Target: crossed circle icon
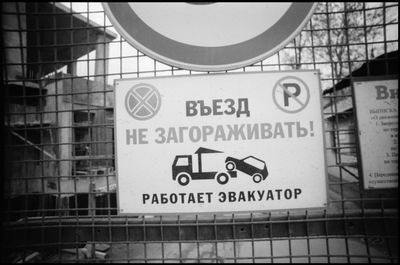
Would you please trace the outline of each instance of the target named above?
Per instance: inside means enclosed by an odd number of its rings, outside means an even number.
[[[161,105],[161,97],[157,89],[153,86],[149,84],[142,83],[134,86],[129,90],[126,96],[125,100],[125,104],[127,111],[134,119],[141,120],[146,120],[151,118],[155,116],[159,110]]]
[[[272,92],[273,100],[276,106],[281,110],[287,113],[298,113],[306,107],[309,102],[310,98],[310,91],[307,85],[304,81],[297,77],[291,76],[286,77],[282,78],[275,84]],[[295,89],[294,91],[291,89]]]

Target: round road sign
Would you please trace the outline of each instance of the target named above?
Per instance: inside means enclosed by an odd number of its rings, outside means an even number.
[[[293,76],[289,76],[280,79],[274,86],[272,93],[274,104],[281,110],[287,113],[295,113],[299,112],[304,109],[307,105],[310,99],[310,91],[307,85],[304,81],[297,77]]]
[[[161,97],[158,91],[153,85],[147,84],[143,83],[136,85],[130,89],[126,95],[125,102],[125,106],[128,113],[134,118],[138,120],[146,120],[151,118],[156,115],[160,107],[161,103]]]
[[[268,3],[239,3],[205,2],[201,4],[189,3],[156,3],[134,2],[128,3],[111,2],[102,4],[108,17],[116,29],[130,44],[143,53],[155,59],[170,65],[186,69],[204,71],[220,71],[238,68],[250,65],[266,58],[281,49],[299,33],[311,16],[316,6],[316,3],[292,2]]]

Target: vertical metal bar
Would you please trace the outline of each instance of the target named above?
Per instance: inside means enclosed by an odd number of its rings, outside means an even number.
[[[335,129],[335,140],[334,144],[335,144],[334,148],[338,148],[336,154],[337,164],[341,164],[341,144],[340,135],[339,116],[336,114],[334,118],[333,129],[334,131]],[[333,80],[335,80],[335,78],[341,78],[336,76],[337,73],[333,70],[335,66],[333,65],[334,61],[332,53],[332,49],[331,47],[333,44],[331,40],[330,33],[330,29],[329,6],[327,2],[326,5],[327,16],[328,38],[329,56],[331,64],[331,68]],[[338,113],[337,104],[337,93],[336,88],[334,82],[333,84],[333,92],[334,98],[331,100],[333,100],[333,104],[331,104],[331,108],[333,108],[332,112],[334,113]],[[343,199],[343,188],[342,184],[340,185],[341,207],[342,211],[344,211],[345,207]],[[343,181],[341,168],[340,170],[339,168],[339,172],[340,176],[339,175],[340,184]]]
[[[70,43],[70,65],[66,66],[71,68],[71,99],[71,110],[72,114],[71,120],[73,128],[71,128],[72,132],[72,140],[75,144],[72,147],[72,154],[75,158],[76,154],[76,136],[75,130],[74,107],[74,78],[77,73],[77,64],[74,60],[74,52],[73,43],[74,37],[72,27],[73,29],[73,16],[72,14],[73,10],[72,5],[72,1],[69,4],[71,14],[70,15],[69,25],[70,25],[69,33]],[[73,192],[75,192],[71,196],[74,201],[74,211],[72,211],[75,215],[76,224],[75,225],[75,259],[78,260],[80,259],[80,250],[78,249],[79,241],[79,224],[78,203],[78,199],[77,192],[78,194],[77,183],[77,175],[76,173],[77,169],[76,162],[72,162],[72,175],[73,185]],[[69,212],[71,215],[71,205],[69,205]]]
[[[216,240],[214,240],[213,245],[214,243],[215,251],[215,262],[217,263],[219,260],[218,242],[218,238],[216,236]],[[217,215],[214,215],[214,221],[217,229]],[[218,232],[216,234],[218,237]],[[233,238],[236,239],[236,236]],[[233,215],[234,217],[234,214]]]
[[[143,239],[144,255],[144,260],[146,264],[147,262],[147,246],[146,244],[147,240],[146,229],[145,216],[143,216],[145,215],[141,216],[142,220],[143,232]]]
[[[250,225],[251,232],[250,230],[251,238],[251,243],[252,257],[252,261],[254,264],[256,260],[255,257],[255,253],[254,238],[255,238],[254,231],[254,224],[253,213],[250,213],[250,219],[251,227]]]
[[[22,79],[23,107],[24,111],[27,109],[26,96],[26,85],[25,80],[26,76],[25,69],[25,65],[24,63],[25,59],[23,50],[24,48],[24,43],[22,33],[21,12],[19,8],[20,3],[16,2],[15,4],[17,16],[17,23],[19,42],[19,49],[21,61],[21,68],[23,80]],[[22,169],[24,181],[25,191],[24,190],[25,195],[23,196],[24,200],[24,211],[23,216],[26,227],[27,225],[27,220],[29,216],[28,211],[28,201],[29,187],[27,178],[29,175],[25,162]],[[25,112],[24,116],[24,135],[25,141],[23,151],[23,160],[28,160],[27,154],[27,150],[26,139],[28,139],[27,134],[27,118]],[[23,239],[24,244],[27,244],[27,234],[24,230]],[[25,262],[25,258],[27,255],[27,251],[24,247],[23,252],[23,259]],[[26,13],[26,5],[23,3],[25,10]],[[25,20],[25,30],[26,28],[26,18]]]
[[[311,253],[310,242],[309,225],[308,216],[309,218],[308,211],[307,209],[305,212],[306,231],[306,235],[307,249],[307,253],[308,263],[311,263]]]
[[[311,43],[312,55],[313,69],[317,69],[316,64],[315,52],[314,37],[312,36],[314,36],[313,32],[314,34],[313,21],[313,17],[316,15],[312,15],[314,16],[310,19],[309,24],[310,22],[310,31]]]
[[[109,60],[110,54],[109,50],[110,48],[110,44],[106,44],[108,41],[106,37],[106,25],[105,27],[106,16],[104,10],[102,14],[103,20],[103,26],[102,31],[103,29],[104,51],[104,55],[102,55],[103,69],[104,69],[103,76],[103,91],[102,95],[103,99],[103,118],[102,123],[104,124],[102,136],[104,136],[103,140],[108,142],[104,144],[108,147],[109,145],[107,118],[107,114],[106,110],[107,104],[107,94],[106,89],[107,91],[109,68],[108,70],[109,64]],[[107,215],[111,226],[111,221],[110,217],[111,213],[111,205],[110,176],[108,169],[112,167],[111,166],[110,160],[108,157],[105,164],[106,166],[106,199]],[[108,148],[104,149],[104,154],[107,155]],[[109,238],[111,238],[111,229],[109,232]]]
[[[178,223],[178,243],[179,263],[182,263],[182,248],[181,243],[182,245],[181,241],[182,242],[181,236],[181,232],[180,232],[182,228],[181,226],[181,222],[180,215],[178,215],[178,221],[177,219]]]
[[[347,42],[345,43],[349,44],[348,21],[348,12],[350,12],[353,10],[349,10],[347,9],[347,5],[348,4],[344,3],[344,23],[345,29],[344,29]],[[350,78],[352,78],[352,67],[350,55],[350,48],[348,44],[347,46],[347,57],[349,64],[349,68]],[[368,241],[368,237],[364,237],[364,239],[366,247],[368,259],[368,262],[371,263],[370,253],[370,249]],[[366,231],[365,224],[365,218],[363,220],[364,231]],[[364,208],[363,206],[362,208],[363,216],[365,217]],[[363,205],[363,200],[362,203]]]
[[[297,36],[294,38],[293,39],[293,47],[295,55],[295,63],[294,68],[292,65],[292,69],[297,69],[297,68],[299,64],[299,59],[298,61],[300,55],[298,55],[298,49],[301,49],[301,47],[298,47],[297,42],[296,40]],[[298,35],[298,36],[302,34],[301,31]],[[301,43],[298,44],[301,46]],[[301,53],[300,50],[299,53]]]
[[[130,260],[130,250],[129,233],[129,225],[128,216],[125,216],[124,219],[124,224],[125,238],[126,252],[126,257],[128,263]],[[111,242],[113,242],[112,239]]]
[[[141,77],[140,76],[140,65],[139,60],[140,62],[139,52],[140,51],[136,50],[137,66],[136,64],[137,68],[137,78]]]
[[[12,209],[11,198],[11,186],[12,181],[9,179],[11,174],[11,167],[12,161],[9,161],[8,157],[4,155],[4,154],[10,150],[10,146],[5,143],[11,143],[11,139],[9,133],[6,133],[4,138],[1,138],[1,144],[5,147],[3,152],[4,157],[4,177],[0,178],[0,183],[4,193],[5,200],[1,200],[0,204],[5,211],[5,214],[3,211],[1,216],[4,223],[7,223],[11,221],[10,212],[13,213]],[[4,38],[5,27],[3,23],[0,26],[1,31],[0,38],[1,56],[2,60],[0,60],[2,68],[1,83],[4,84],[1,95],[4,96],[5,102],[3,109],[4,113],[0,118],[6,128],[9,128],[11,124],[10,105],[9,98],[10,96],[8,74],[9,74],[7,64],[7,55],[6,51],[8,51]],[[4,248],[0,248],[0,262],[4,262],[7,260],[5,258],[6,254]],[[3,3],[0,7],[1,17],[5,16],[3,13]],[[6,229],[2,226],[0,231],[1,231],[3,235]],[[5,241],[2,236],[1,244]],[[8,193],[4,192],[8,187]],[[7,182],[6,177],[8,180]]]
[[[196,232],[196,243],[195,241],[196,245],[197,255],[197,259],[199,262],[200,252],[200,239],[199,234],[200,236],[199,229],[199,221],[197,213],[195,216]]]
[[[63,205],[61,193],[61,169],[60,171],[62,160],[60,160],[57,168],[58,174],[57,178],[58,184],[57,191],[57,195],[58,203],[57,201],[58,219],[58,242],[57,246],[58,256],[58,260],[61,261],[62,260],[61,247],[62,239],[61,226],[62,224],[61,217],[63,213],[62,207]],[[56,26],[57,24],[56,21],[55,4],[54,1],[51,5],[52,11],[52,23],[53,21],[52,30],[52,34],[53,34],[52,38],[54,47],[53,48],[54,62],[57,62],[58,58],[56,44],[57,44],[56,31]],[[59,102],[59,90],[58,82],[54,74],[55,81],[54,79],[55,87],[55,106],[56,126],[58,127],[58,131],[57,135],[60,139],[60,126],[59,113],[60,109]],[[59,155],[61,152],[62,145],[61,147],[59,143],[58,148]],[[53,64],[53,69],[55,74],[57,70],[55,64]],[[63,158],[60,154],[58,157]]]
[[[384,45],[384,54],[387,55],[387,43],[386,26],[386,2],[382,2],[382,7],[383,23],[383,35],[384,41],[383,39]],[[389,73],[389,68],[387,60],[386,60],[385,67],[385,73]],[[386,59],[388,58],[384,58]]]
[[[122,37],[123,36],[119,35],[119,57],[120,55],[119,60],[119,67],[120,71],[119,74],[119,78],[122,79],[123,77],[122,59],[123,58],[122,47]]]
[[[156,77],[157,75],[156,64],[156,60],[153,59],[153,76]]]
[[[72,27],[73,29],[73,13],[72,2],[70,2],[70,13],[71,11],[70,20],[70,32],[69,30],[71,43],[70,52],[70,58],[71,62],[70,65],[72,69],[71,74],[72,75],[71,80],[71,85],[72,93],[71,97],[72,115],[71,119],[73,128],[71,128],[72,132],[72,139],[75,144],[72,147],[72,152],[73,156],[76,156],[76,131],[75,124],[76,126],[74,115],[74,91],[75,93],[74,86],[74,79],[78,74],[77,65],[78,63],[74,61],[74,49],[73,45],[74,37]],[[79,219],[78,215],[79,216],[78,212],[79,204],[77,192],[78,191],[77,186],[77,181],[78,177],[76,172],[77,170],[77,164],[76,159],[72,164],[72,169],[75,170],[75,174],[73,174],[74,188],[73,200],[74,200],[75,215],[78,223]]]
[[[274,263],[274,257],[273,259],[274,254],[273,249],[273,242],[272,240],[273,236],[272,238],[273,232],[273,223],[271,222],[272,220],[272,215],[270,211],[268,214],[268,219],[270,223],[269,227],[270,227],[269,231],[269,235],[270,241],[269,239],[270,247],[271,263]]]
[[[291,242],[291,233],[290,222],[291,224],[290,219],[290,213],[291,212],[287,211],[287,224],[288,238],[288,242],[289,258],[289,263],[292,263],[293,262],[292,257],[293,256]]]
[[[330,257],[329,242],[329,232],[327,223],[328,223],[327,211],[325,209],[324,212],[324,217],[325,221],[324,219],[325,233],[325,245],[327,252],[327,262],[330,263],[331,263]]]
[[[232,223],[232,227],[233,241],[233,245],[234,259],[234,263],[237,263],[237,247],[236,240],[237,238],[236,233],[235,220],[234,215],[233,213],[231,217]]]
[[[278,60],[278,69],[280,72],[281,68],[281,60],[280,56],[281,52],[279,50],[277,54]]]
[[[45,160],[43,152],[40,152],[40,179],[41,187],[40,204],[40,208],[42,219],[43,220],[45,215],[47,215],[47,212],[45,212],[45,206],[47,199],[45,195],[46,190],[45,183],[45,173],[44,160]],[[43,120],[43,114],[40,112],[39,121],[40,139],[40,143],[43,144],[42,148],[45,152],[45,142],[43,133],[44,129]],[[44,97],[42,93],[42,84],[36,80],[33,82],[37,82],[39,86],[39,112],[43,111],[44,103],[45,102]],[[36,15],[33,23],[35,23],[34,27],[35,35],[35,43],[40,45],[40,36],[38,32],[39,26],[38,19]],[[38,68],[38,73],[34,74],[30,77],[35,79],[39,77],[42,70],[41,64]],[[41,240],[42,238],[42,245],[44,241],[44,232],[42,228]],[[41,52],[38,48],[36,55],[40,58],[41,56]],[[38,4],[35,2],[34,7],[36,13],[38,9]],[[26,67],[29,68],[29,65]],[[27,37],[28,39],[28,32]],[[42,225],[43,228],[43,222]]]
[[[161,253],[162,263],[164,263],[165,255],[164,251],[165,253],[164,246],[165,248],[164,242],[164,238],[163,221],[163,216],[161,216],[159,217],[160,221],[160,230],[161,246]]]
[[[367,18],[366,11],[366,5],[364,1],[363,6],[363,27],[364,33],[365,51],[366,59],[367,63],[369,61],[369,57],[367,37],[367,32],[366,28],[367,28],[366,22]],[[366,64],[367,68],[367,75],[370,75],[370,64],[368,63]]]

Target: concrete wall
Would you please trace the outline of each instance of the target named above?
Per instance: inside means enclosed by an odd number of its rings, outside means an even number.
[[[7,80],[13,80],[22,78],[27,76],[26,69],[27,56],[26,43],[26,31],[22,31],[26,29],[26,15],[8,14],[3,14],[7,12],[14,13],[18,12],[21,13],[25,13],[25,3],[21,2],[7,2],[9,3],[2,2],[2,7],[3,11],[2,18],[3,38],[5,50],[5,56],[7,76]]]

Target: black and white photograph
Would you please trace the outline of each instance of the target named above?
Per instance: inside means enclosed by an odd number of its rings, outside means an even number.
[[[398,2],[64,2],[6,1],[1,3],[1,72],[2,148],[0,263],[399,263],[398,182]]]

